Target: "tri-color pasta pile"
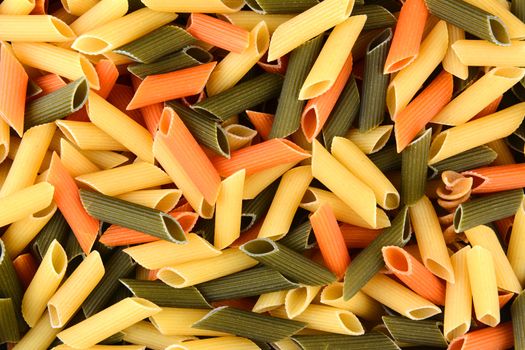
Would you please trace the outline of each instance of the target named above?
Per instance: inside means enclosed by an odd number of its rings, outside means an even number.
[[[187,350],[301,350],[437,348],[456,350],[525,349],[525,62],[525,0],[268,0],[5,0],[0,3],[0,349]]]

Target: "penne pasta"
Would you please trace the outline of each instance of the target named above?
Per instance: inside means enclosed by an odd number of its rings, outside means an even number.
[[[14,347],[13,349],[20,350],[47,350],[56,338],[56,336],[61,330],[61,328],[54,328],[51,326],[49,314],[46,312],[39,320],[20,340]]]
[[[65,10],[70,14],[76,16],[80,16],[91,8],[96,5],[97,1],[95,0],[61,0],[62,5]]]
[[[0,207],[3,209],[0,212],[0,227],[4,226],[25,218],[49,207],[53,199],[54,187],[50,183],[42,182],[22,189],[0,199]]]
[[[124,329],[120,332],[124,334],[123,340],[129,343],[136,344],[142,344],[153,350],[164,350],[169,346],[178,344],[186,341],[195,339],[194,337],[188,336],[169,336],[161,334],[150,322],[140,321],[129,327]]]
[[[519,19],[511,13],[507,7],[501,6],[501,3],[494,1],[488,1],[488,2],[477,0],[464,0],[468,3],[492,14],[496,16],[501,19],[507,28],[509,35],[511,39],[521,39],[525,38],[525,24]]]
[[[141,190],[129,192],[116,196],[118,198],[126,201],[162,211],[163,212],[168,212],[174,209],[181,197],[182,193],[179,189],[155,189],[153,190]]]
[[[100,171],[100,169],[94,164],[85,156],[65,139],[62,138],[60,141],[60,154],[62,162],[64,166],[72,177],[76,177],[85,174]]]
[[[270,168],[248,176],[246,176],[245,181],[243,192],[243,199],[253,199],[266,188],[277,179],[287,171],[291,169],[297,162],[290,162],[292,163],[287,163]]]
[[[521,41],[512,40],[509,46],[499,46],[483,40],[457,40],[452,46],[452,48],[462,64],[469,66],[498,66],[502,67],[509,66],[525,66],[523,55],[525,51],[525,44]]]
[[[118,166],[129,161],[129,158],[125,155],[116,152],[108,151],[86,150],[79,151],[92,162],[97,166],[103,169],[110,169]]]
[[[249,38],[250,34],[245,30],[241,28],[224,21],[219,20],[203,14],[193,13],[188,20],[187,31],[194,37],[215,46],[232,52],[241,53],[249,46]]]
[[[76,19],[70,24],[70,28],[78,35],[83,34],[93,29],[124,16],[128,10],[128,5],[127,1],[121,0],[102,0],[94,3],[87,11],[85,11]],[[90,0],[85,3],[93,2]]]
[[[157,313],[150,318],[151,322],[158,330],[161,334],[171,336],[186,336],[190,335],[195,336],[205,336],[209,337],[214,336],[228,336],[229,334],[221,332],[210,330],[195,328],[192,327],[193,324],[203,318],[210,310],[204,309],[178,308],[165,307],[158,313]]]
[[[218,18],[223,18],[228,21],[234,25],[239,27],[250,31],[258,24],[262,21],[265,21],[268,27],[269,32],[273,33],[279,25],[289,20],[295,16],[292,14],[260,14],[255,12],[249,11],[240,11],[232,13],[224,14],[220,14]]]
[[[452,46],[456,41],[465,39],[465,34],[464,30],[452,24],[447,23],[448,34],[449,38],[449,46],[446,54],[443,60],[442,64],[444,70],[453,75],[463,80],[468,79],[468,67],[461,62],[454,51]]]
[[[48,15],[18,15],[16,16],[0,14],[0,39],[12,42],[66,42],[74,39],[76,35],[68,25],[58,18]],[[26,28],[31,30],[20,30],[20,28]]]
[[[90,122],[86,122],[62,120],[57,120],[56,124],[67,139],[83,151],[125,151],[128,149],[120,143],[94,124]],[[100,153],[94,155],[91,153],[84,153],[89,158],[90,154],[94,157],[102,155]]]
[[[252,310],[254,312],[259,313],[263,313],[277,308],[285,304],[285,299],[288,292],[286,291],[275,291],[277,292],[272,292],[261,294],[258,299]]]
[[[496,349],[498,348],[503,349],[512,347],[514,342],[512,324],[510,321],[493,328],[489,327],[470,332],[452,341],[449,346],[449,349],[454,350],[483,350]]]
[[[35,1],[29,0],[22,0],[24,1],[16,0],[4,0],[0,5],[0,14],[9,15],[27,15],[31,13],[35,7]]]
[[[369,131],[365,132],[361,132],[357,129],[351,129],[346,133],[346,137],[359,147],[363,153],[367,154],[371,154],[379,151],[385,146],[389,139],[392,132],[393,126],[391,125],[383,125],[375,128]]]
[[[10,152],[10,129],[9,125],[2,120],[0,120],[0,161],[4,162],[8,156]]]
[[[373,321],[377,321],[384,312],[380,304],[362,292],[357,292],[353,297],[346,301],[343,298],[343,283],[339,282],[336,282],[325,287],[321,293],[320,298],[320,303],[341,309],[347,310],[366,320]]]
[[[515,216],[508,245],[507,256],[510,263],[522,287],[525,285],[525,267],[523,261],[525,257],[523,253],[525,250],[525,241],[523,238],[525,235],[525,203],[523,200]]]
[[[217,337],[205,339],[197,340],[191,340],[179,345],[174,345],[167,348],[166,350],[174,350],[178,349],[183,350],[217,350],[229,348],[231,349],[246,350],[254,350],[261,349],[254,342],[246,338],[229,336],[223,337]]]
[[[224,129],[229,145],[231,151],[233,151],[246,147],[250,146],[253,140],[257,135],[257,131],[256,131],[245,126],[240,124],[229,124]]]
[[[300,286],[300,287],[287,291],[286,296],[284,302],[284,307],[286,318],[293,319],[302,314],[308,307],[316,297],[321,288],[320,286]]]
[[[506,165],[490,167],[480,168],[463,172],[462,175],[473,179],[473,184],[472,193],[486,193],[502,191],[525,187],[525,184],[522,175],[525,168],[525,164],[509,164],[511,165]]]
[[[222,181],[216,203],[214,238],[214,245],[218,250],[223,249],[229,246],[240,236],[241,226],[242,204],[242,198],[245,176],[245,170],[240,170]]]
[[[210,13],[227,13],[236,12],[244,6],[244,0],[197,0],[190,3],[184,0],[165,1],[163,0],[144,0],[144,4],[149,8],[156,11],[171,12],[187,12]]]

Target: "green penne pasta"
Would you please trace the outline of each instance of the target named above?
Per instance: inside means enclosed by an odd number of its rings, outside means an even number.
[[[402,154],[401,181],[401,197],[405,204],[411,205],[418,201],[424,194],[426,185],[428,156],[431,140],[431,129],[427,129],[425,132],[413,141],[403,150]]]
[[[359,117],[359,131],[364,132],[374,129],[382,123],[385,114],[386,98],[386,92],[389,80],[389,75],[383,73],[384,66],[392,36],[392,30],[389,27],[380,33],[368,44],[365,59],[365,65]]]
[[[277,189],[278,185],[278,181],[275,181],[254,198],[255,199],[244,201],[243,203],[241,221],[241,232],[245,231],[249,229],[261,219],[267,212],[271,204],[274,195]]]
[[[363,31],[371,30],[381,28],[391,27],[395,25],[397,21],[390,11],[379,5],[366,5],[362,6],[355,6],[352,11],[352,16],[359,15],[367,15],[367,19],[364,26]]]
[[[517,297],[512,304],[511,309],[514,339],[514,350],[525,350],[525,293],[523,290]]]
[[[27,328],[27,326],[22,316],[21,309],[21,302],[23,294],[23,291],[13,266],[12,261],[5,248],[4,242],[0,238],[0,297],[8,299],[12,305],[18,324],[18,331],[23,334]]]
[[[433,178],[444,171],[449,170],[460,172],[480,167],[491,164],[497,157],[497,153],[488,146],[481,146],[470,150],[466,151],[437,163],[429,166],[430,172],[429,178]]]
[[[454,98],[460,94],[466,89],[470,86],[481,77],[483,73],[480,71],[478,67],[469,66],[468,69],[468,77],[464,80],[454,77],[454,85],[453,98]]]
[[[273,14],[282,13],[286,14],[293,13],[300,13],[305,11],[319,3],[319,0],[293,0],[289,1],[273,0],[247,0],[246,2],[249,7],[254,11],[258,13],[265,14]]]
[[[63,246],[67,239],[70,229],[65,219],[58,209],[50,220],[38,234],[33,242],[32,247],[33,251],[38,258],[42,259],[47,251],[53,240],[55,239]]]
[[[248,109],[278,96],[283,83],[283,78],[276,74],[265,73],[257,77],[243,82],[231,88],[216,95],[210,97],[192,106],[195,110],[210,114],[222,122],[234,115],[243,112]]]
[[[293,250],[300,252],[311,248],[315,246],[316,244],[315,236],[312,233],[312,227],[309,220],[308,220],[303,223],[294,227],[290,232],[285,235],[285,237],[280,240],[279,239],[279,243]]]
[[[214,240],[215,220],[214,218],[210,219],[206,219],[200,218],[197,222],[193,230],[196,233],[212,244],[213,244]]]
[[[187,46],[178,52],[164,57],[161,59],[153,63],[143,64],[144,63],[131,64],[127,67],[128,71],[143,80],[146,76],[167,73],[178,70],[191,67],[210,62],[214,57],[207,51],[197,46]]]
[[[81,201],[88,214],[102,221],[139,231],[174,243],[186,243],[187,241],[183,230],[180,224],[171,216],[161,211],[98,193],[87,191],[81,188],[80,193]]]
[[[411,236],[409,219],[408,214],[408,207],[404,206],[399,212],[389,227],[383,230],[381,234],[376,238],[352,260],[346,271],[344,281],[343,294],[344,300],[348,300],[356,294],[384,265],[381,249],[385,246],[392,245],[403,247],[409,241]]]
[[[463,203],[458,206],[454,214],[453,224],[456,232],[461,232],[479,225],[483,225],[491,222],[511,216],[517,212],[523,196],[523,189],[517,189],[515,190],[505,191],[477,198]]]
[[[401,168],[402,163],[402,159],[401,154],[397,153],[395,145],[390,145],[375,153],[368,155],[368,156],[377,167],[384,173],[393,170],[397,170]]]
[[[525,22],[525,1],[521,0],[512,0],[511,3],[511,12],[523,22]]]
[[[309,285],[323,285],[331,283],[336,280],[336,276],[324,267],[318,264],[289,248],[268,238],[258,238],[243,244],[240,248],[244,253],[263,264],[268,266],[278,271],[285,276],[298,283]]]
[[[305,327],[306,323],[267,316],[252,312],[241,310],[226,306],[216,308],[211,311],[200,320],[193,324],[193,328],[203,329],[229,333],[263,342],[275,342],[293,335]]]
[[[196,287],[201,293],[207,301],[211,302],[220,300],[235,299],[246,297],[257,296],[266,293],[282,290],[297,289],[300,285],[289,280],[276,270],[265,266],[259,266],[248,270],[240,272],[197,285]]]
[[[458,27],[475,36],[489,41],[495,44],[502,45],[510,45],[510,37],[506,27],[502,20],[496,16],[466,2],[461,0],[425,0],[430,13]]]
[[[330,350],[335,349],[370,350],[374,349],[389,350],[399,350],[400,348],[389,337],[382,333],[375,331],[359,336],[355,336],[335,334],[305,335],[296,335],[292,336],[292,340],[298,344],[303,350]]]
[[[442,322],[429,320],[417,321],[411,320],[404,317],[394,316],[383,316],[382,319],[386,327],[396,342],[401,343],[406,343],[415,345],[426,346],[441,348],[446,348],[448,344],[443,334],[442,329],[443,325]]]
[[[169,54],[177,51],[192,44],[197,40],[181,27],[171,25],[167,25],[153,31],[149,34],[145,35],[138,39],[116,49],[112,52],[126,56],[137,62],[144,63],[150,63],[154,62],[160,58]]]
[[[206,309],[211,307],[211,306],[202,295],[197,288],[193,287],[180,288],[173,288],[160,281],[152,281],[128,279],[120,279],[121,283],[132,292],[134,296],[146,299],[161,307],[197,308]]]
[[[100,311],[108,305],[110,300],[119,287],[120,286],[119,279],[129,276],[134,270],[136,264],[129,256],[120,249],[117,249],[105,264],[106,268],[105,274],[97,286],[83,303],[82,308],[85,316],[88,317]]]
[[[11,298],[0,298],[0,344],[8,342],[17,342],[20,338],[20,334],[19,330],[17,326],[17,318],[14,306]]]
[[[323,35],[320,35],[302,44],[291,52],[285,77],[280,95],[278,104],[269,138],[283,138],[289,136],[299,129],[301,117],[306,101],[299,100],[299,92],[322,47]]]
[[[86,78],[82,77],[72,82],[61,88],[46,95],[31,101],[26,105],[24,121],[24,129],[26,130],[34,126],[51,122],[65,117],[72,113],[81,109],[87,101],[89,90],[88,84]]]
[[[226,134],[224,130],[217,121],[211,119],[199,112],[187,107],[176,101],[170,101],[165,104],[172,108],[179,116],[197,141],[204,146],[211,149],[218,154],[229,158],[230,152],[229,145]]]
[[[333,138],[337,136],[345,136],[358,114],[360,106],[360,96],[354,76],[352,75],[341,93],[335,106],[322,130],[323,139],[327,149],[330,149]]]
[[[41,87],[33,81],[30,79],[29,78],[28,82],[26,94],[26,97],[29,98],[33,97],[39,94],[43,91]]]

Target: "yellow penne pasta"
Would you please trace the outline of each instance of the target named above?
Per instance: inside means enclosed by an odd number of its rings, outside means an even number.
[[[374,192],[363,182],[351,173],[328,152],[318,141],[313,140],[312,163],[312,175],[317,179],[351,208],[369,225],[374,228],[377,228],[376,202]]]
[[[312,172],[309,166],[302,166],[291,169],[284,174],[280,182],[267,214],[264,220],[258,235],[259,238],[267,237],[279,239],[285,235],[290,229],[293,218],[309,185],[312,180]]]
[[[94,124],[90,122],[82,122],[74,121],[60,120],[55,122],[56,124],[67,139],[83,151],[85,150],[104,151],[125,151],[128,149]],[[93,161],[89,153],[83,153]]]
[[[25,188],[7,196],[0,198],[0,208],[3,208],[0,212],[0,227],[4,226],[25,218],[49,207],[53,199],[54,187],[45,181]]]
[[[448,34],[446,22],[440,20],[426,37],[421,44],[417,58],[409,65],[400,71],[391,81],[387,89],[386,103],[391,117],[394,119],[399,112],[406,107],[429,76],[444,58],[448,47]]]
[[[112,61],[114,65],[118,66],[119,65],[129,64],[134,62],[132,59],[127,56],[115,53],[116,52],[109,51],[105,53],[104,52],[103,57]]]
[[[143,36],[167,23],[171,22],[177,18],[177,14],[154,11],[148,8],[142,8],[131,13],[123,17],[118,18],[105,24],[83,33],[72,43],[72,48],[83,53],[93,55],[103,54],[117,48]]]
[[[56,203],[51,203],[49,206],[20,220],[13,222],[7,229],[1,237],[10,256],[17,257],[37,235],[49,221],[55,213],[57,209]]]
[[[374,228],[365,221],[351,208],[335,195],[331,192],[312,187],[309,187],[300,203],[300,207],[313,213],[322,205],[326,203],[330,205],[338,221],[344,222],[350,224],[361,227]],[[390,226],[390,222],[388,217],[384,211],[379,208],[376,208],[376,214],[377,220],[375,228],[382,228]]]
[[[78,36],[94,28],[96,28],[121,17],[125,15],[128,10],[128,2],[125,0],[103,0],[97,3],[73,22],[69,26]]]
[[[125,163],[129,161],[128,157],[122,154],[116,152],[108,151],[86,150],[81,150],[81,153],[89,159],[89,160],[102,169],[110,169],[116,167]]]
[[[374,276],[362,289],[361,291],[386,306],[406,317],[413,320],[420,320],[428,318],[440,313],[440,308],[412,291],[391,279],[380,273]]]
[[[525,198],[524,198],[515,216],[507,252],[508,259],[522,287],[525,285]]]
[[[268,56],[268,60],[271,61],[283,56],[303,43],[347,19],[353,8],[354,4],[354,0],[327,0],[307,10],[278,26],[273,35],[270,44]]]
[[[8,124],[2,119],[0,117],[0,162],[2,162],[8,157],[10,145],[10,128]]]
[[[261,294],[258,299],[252,310],[253,312],[260,313],[266,312],[277,308],[285,304],[285,300],[287,293],[286,289],[283,291],[279,291]]]
[[[419,249],[424,264],[432,273],[449,282],[454,283],[454,274],[441,228],[437,215],[433,206],[428,197],[424,196],[408,209],[409,210],[412,226],[414,230],[418,244]]]
[[[232,151],[251,145],[252,141],[257,135],[257,131],[243,125],[237,124],[229,124],[224,129],[229,146],[231,152]]]
[[[385,146],[389,139],[393,129],[393,125],[383,125],[375,128],[369,131],[365,132],[361,132],[357,129],[350,129],[346,135],[346,139],[347,138],[357,145],[357,146],[363,153],[367,154],[371,154],[376,152],[380,150]]]
[[[462,63],[468,66],[525,66],[525,42],[521,41],[512,40],[510,46],[500,46],[484,40],[457,40],[452,46],[452,48]]]
[[[518,294],[522,289],[519,281],[515,274],[509,261],[506,256],[495,232],[490,227],[483,225],[481,225],[465,231],[466,236],[471,244],[483,247],[491,253],[494,265],[496,275],[497,285],[500,289]]]
[[[268,169],[254,174],[248,175],[245,179],[243,194],[243,200],[254,198],[267,187],[286,172],[292,168],[296,163],[294,162],[292,163],[288,163],[274,167]]]
[[[49,314],[45,312],[38,322],[27,332],[13,348],[13,350],[47,350],[56,338],[56,336],[61,330],[61,328],[54,328],[51,326]]]
[[[251,30],[249,38],[249,46],[241,53],[230,52],[224,59],[220,61],[211,74],[206,84],[206,90],[209,96],[215,95],[232,87],[241,80],[244,75],[255,65],[268,49],[270,37],[266,21],[262,21]]]
[[[466,246],[451,256],[451,262],[454,270],[455,278],[455,283],[447,282],[444,315],[444,326],[443,333],[448,341],[463,335],[469,330],[471,322],[472,297],[470,284],[467,265],[467,254],[471,246]]]
[[[503,139],[498,139],[487,144],[491,149],[497,153],[497,157],[492,164],[495,165],[501,165],[516,164],[515,160],[510,149]]]
[[[333,333],[352,335],[359,335],[364,334],[364,329],[360,321],[354,314],[349,311],[335,308],[330,306],[311,304],[301,314],[296,316],[294,320],[307,323],[307,328]],[[277,317],[286,318],[286,311],[282,308],[270,311],[270,314]]]
[[[321,288],[320,286],[302,286],[295,289],[288,290],[286,294],[284,307],[287,318],[292,319],[303,313],[306,309],[312,302],[317,295]]]
[[[175,288],[181,288],[201,283],[215,279],[241,271],[257,265],[257,261],[251,258],[236,248],[231,248],[223,250],[221,255],[201,260],[187,262],[173,266],[161,268],[156,276],[165,283]]]
[[[257,25],[262,21],[265,21],[268,27],[269,32],[272,33],[275,31],[278,26],[294,17],[294,15],[286,14],[261,14],[251,11],[240,11],[235,13],[223,14],[218,17],[225,19],[234,25],[247,30],[250,31]]]
[[[58,241],[53,240],[43,258],[34,276],[23,297],[21,310],[25,321],[30,327],[34,327],[46,309],[47,303],[50,298],[59,286],[65,274],[68,261],[66,253]]]
[[[76,177],[82,175],[100,171],[101,170],[68,141],[64,139],[61,139],[60,154],[61,161],[64,166],[68,171],[72,177]]]
[[[178,345],[173,345],[165,350],[173,350],[177,349],[184,350],[221,350],[225,349],[248,350],[254,350],[261,349],[254,342],[248,339],[244,338],[231,336],[225,337],[219,337],[204,339],[188,341]]]
[[[48,15],[20,15],[16,16],[0,14],[0,39],[12,42],[63,42],[73,40],[76,36],[72,29],[67,24],[55,17]]]
[[[321,294],[320,303],[341,309],[347,310],[364,319],[371,321],[375,321],[379,320],[384,311],[379,303],[365,294],[359,291],[351,298],[345,301],[343,297],[343,282],[336,282],[329,285],[324,288]]]
[[[467,88],[458,96],[443,108],[431,121],[434,123],[449,125],[459,125],[468,121],[483,109],[488,104],[493,101],[521,80],[525,75],[525,69],[513,67],[499,67],[490,70],[482,77]]]
[[[498,298],[498,293],[495,270],[493,260],[490,251],[480,246],[475,246],[467,252],[467,263],[469,278],[472,294],[474,307],[477,320],[492,327],[498,325],[500,321],[500,314]]]
[[[10,159],[7,159],[0,163],[0,188],[1,188],[7,176],[12,163]]]
[[[343,22],[335,26],[324,45],[303,84],[299,93],[299,99],[303,100],[310,99],[319,96],[327,91],[332,87],[349,56],[353,46],[363,27],[367,19],[367,15],[359,15],[350,17]]]
[[[124,335],[123,340],[129,343],[136,344],[141,344],[152,350],[164,350],[170,346],[178,344],[188,340],[196,339],[195,337],[187,336],[170,336],[161,334],[150,322],[141,321],[121,331]]]
[[[109,196],[114,196],[129,192],[153,187],[168,184],[172,182],[171,178],[163,171],[158,167],[152,164],[144,162],[139,162],[132,164],[126,165],[115,168],[82,175],[75,177],[77,181],[96,190],[97,191]],[[126,182],[121,180],[126,178]]]
[[[513,14],[512,14],[507,6],[501,6],[502,2],[493,0],[494,1],[472,0],[464,0],[468,3],[472,5],[488,12],[498,17],[505,24],[508,31],[511,39],[525,39],[525,24],[518,18]]]
[[[47,149],[50,143],[56,128],[53,123],[48,123],[31,128],[25,132],[18,148],[11,167],[3,185],[0,190],[0,197],[4,197],[29,186],[33,184],[46,154]]]
[[[91,91],[88,102],[89,104],[88,112],[90,120],[98,127],[139,157],[141,159],[152,164],[154,159],[152,150],[153,140],[151,135],[146,129],[108,102],[92,91]]]
[[[35,0],[4,0],[0,5],[0,14],[7,15],[27,15],[31,13],[35,6]]]
[[[144,0],[143,3],[148,7],[156,11],[173,12],[192,12],[215,13],[231,13],[239,11],[244,5],[244,0],[194,0],[190,3],[185,0]]]
[[[83,350],[145,350],[146,347],[141,345],[95,345]],[[78,348],[77,348],[63,344],[54,347],[53,350],[78,350]]]
[[[177,189],[154,189],[152,190],[140,190],[126,193],[116,196],[117,198],[141,205],[159,210],[164,212],[168,212],[175,208],[182,195],[181,191]]]
[[[52,327],[57,328],[63,327],[67,323],[80,307],[81,305],[103,277],[105,270],[99,253],[95,250],[88,255],[60,287],[50,299],[47,305],[50,317]]]
[[[301,350],[302,348],[292,340],[290,339],[284,339],[271,344],[278,350]]]
[[[429,153],[429,165],[431,165],[465,151],[476,147],[505,137],[509,135],[517,129],[525,116],[525,103],[519,103],[510,107],[492,114],[446,130],[438,134],[432,142]]]
[[[217,249],[223,249],[227,247],[232,243],[240,236],[242,207],[242,198],[245,176],[245,170],[243,169],[231,175],[222,181],[216,203],[214,237],[214,244]]]
[[[465,34],[464,30],[453,25],[447,22],[447,26],[449,41],[449,45],[445,56],[442,63],[444,70],[457,77],[463,80],[467,79],[468,75],[468,67],[461,62],[452,48],[452,46],[457,40],[461,40],[465,39]]]
[[[77,324],[60,332],[57,336],[64,344],[77,348],[87,348],[92,346],[112,335],[136,323],[161,311],[161,308],[146,299],[132,297],[124,299]]]
[[[210,310],[202,309],[176,308],[163,307],[162,311],[152,316],[150,319],[153,325],[158,329],[161,334],[173,336],[182,335],[186,336],[190,335],[195,336],[226,336],[229,334],[216,331],[193,328],[192,325],[204,317]]]
[[[389,180],[365,154],[351,140],[340,137],[335,137],[332,142],[331,154],[350,171],[373,190],[378,204],[383,208],[389,210],[399,207],[400,198],[399,193]]]
[[[187,235],[187,244],[177,244],[162,240],[130,247],[123,250],[126,253],[135,261],[142,266],[148,269],[153,270],[159,269],[168,266],[173,266],[192,261],[196,261],[210,258],[221,255],[221,251],[216,249],[204,239],[193,233]]]
[[[94,67],[85,56],[75,51],[62,48],[46,43],[15,42],[12,46],[15,53],[20,62],[31,67],[54,73],[71,80],[75,80],[85,76],[91,88],[96,89],[100,88],[98,76]]]
[[[96,5],[98,1],[96,0],[61,0],[62,5],[66,11],[72,15],[79,16],[86,12],[91,8]]]

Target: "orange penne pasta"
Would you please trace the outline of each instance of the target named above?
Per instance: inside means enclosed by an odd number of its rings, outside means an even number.
[[[217,198],[221,180],[217,172],[210,161],[177,114],[171,108],[166,107],[163,112],[159,125],[159,129],[156,134],[153,148],[155,156],[176,185],[182,190],[184,196],[196,211],[201,214],[204,204],[202,201],[206,202],[208,206],[213,206]]]
[[[139,85],[132,99],[126,108],[130,110],[153,104],[196,94],[203,90],[210,75],[216,65],[216,61],[168,73],[147,76]]]
[[[128,105],[133,98],[134,92],[133,88],[129,86],[121,84],[115,84],[108,96],[107,101],[124,113],[139,124],[143,125],[143,120],[140,111],[136,110],[128,110],[126,109]]]
[[[483,117],[496,112],[503,97],[503,95],[501,95],[493,101],[474,116],[471,120],[472,120]]]
[[[511,216],[506,218],[495,221],[494,223],[501,238],[507,245],[510,239],[510,234],[513,226],[514,220],[514,216]]]
[[[253,125],[262,139],[267,140],[272,128],[274,117],[274,115],[266,113],[253,111],[249,110],[245,110],[246,113],[250,121]]]
[[[330,270],[339,277],[343,276],[347,267],[350,263],[350,257],[342,234],[332,209],[329,204],[323,204],[309,217],[310,221],[321,253],[326,266]]]
[[[28,81],[28,77],[22,65],[16,58],[8,44],[0,41],[0,119],[2,119],[11,127],[16,131],[19,136],[22,136],[24,129],[24,118],[26,91]]]
[[[398,154],[408,145],[433,117],[439,113],[443,107],[449,103],[452,97],[453,89],[453,76],[449,73],[443,70],[411,103],[396,116],[394,128],[397,150]]]
[[[144,123],[149,132],[153,135],[157,132],[158,126],[162,113],[164,107],[164,103],[158,103],[146,106],[139,109],[142,115]],[[131,74],[131,79],[133,87],[136,90],[142,81],[141,79]]]
[[[352,56],[350,53],[336,80],[330,89],[321,95],[310,100],[308,102],[303,111],[301,118],[301,128],[306,138],[310,143],[319,134],[330,114],[347,82],[352,70]]]
[[[301,161],[310,157],[309,153],[289,140],[276,138],[232,152],[230,159],[219,156],[212,157],[212,162],[218,172],[222,177],[226,177],[242,169],[246,169],[246,175],[250,175],[282,164]]]
[[[417,56],[419,52],[419,48],[423,35],[428,14],[428,11],[426,6],[424,0],[406,0],[403,5],[397,22],[395,31],[386,61],[385,62],[384,73],[392,73],[400,70],[411,63]]]
[[[232,52],[241,53],[249,46],[249,31],[229,23],[207,15],[199,13],[192,13],[189,18],[186,30],[194,37],[202,41],[212,45]]]
[[[99,221],[87,214],[81,202],[78,188],[74,180],[66,169],[62,164],[60,159],[55,152],[53,154],[47,177],[47,181],[55,187],[54,200],[66,220],[71,228],[82,250],[88,255],[97,237],[99,228]]]
[[[111,225],[100,238],[100,242],[107,246],[122,246],[126,245],[147,243],[157,241],[159,240],[159,238],[134,230],[115,225]],[[178,211],[176,209],[168,213],[178,221],[185,233],[189,233],[195,225],[199,217],[195,212],[188,211],[184,212]]]
[[[16,259],[13,260],[13,266],[19,279],[22,284],[24,291],[28,287],[36,272],[38,267],[38,264],[34,257],[29,253],[19,255]]]
[[[278,58],[274,61],[270,62],[267,61],[267,54],[265,54],[257,63],[257,65],[263,69],[265,71],[269,73],[281,74],[284,75],[286,71],[288,64],[288,55],[283,56]]]
[[[32,80],[42,89],[42,92],[34,97],[35,98],[41,97],[59,89],[60,88],[66,86],[66,83],[59,75],[52,73],[38,77]]]
[[[382,252],[383,258],[388,269],[393,272],[395,276],[416,293],[434,303],[440,305],[445,305],[445,285],[435,276],[420,262],[402,248],[395,246],[387,246],[382,248]]]
[[[501,309],[513,298],[515,294],[512,292],[509,292],[501,294],[498,295],[499,307]]]
[[[382,231],[381,229],[372,229],[355,226],[347,224],[341,224],[340,227],[341,232],[346,245],[348,249],[357,248],[364,248],[368,246]]]
[[[514,344],[512,322],[507,322],[494,327],[489,327],[471,332],[467,333],[464,335],[453,340],[449,345],[448,350],[483,350],[506,349],[511,348]]]
[[[102,59],[95,65],[95,69],[99,78],[100,89],[96,90],[99,95],[104,98],[107,98],[112,89],[116,82],[119,76],[118,69],[112,61],[108,59]]]
[[[525,186],[525,163],[514,164],[486,167],[466,171],[462,172],[462,175],[473,179],[472,193],[489,193],[521,188]]]

